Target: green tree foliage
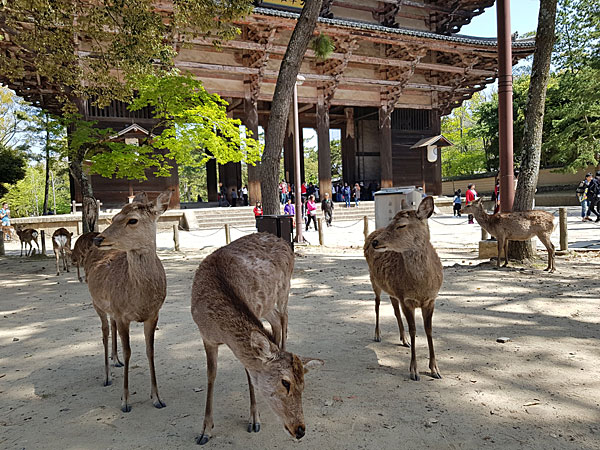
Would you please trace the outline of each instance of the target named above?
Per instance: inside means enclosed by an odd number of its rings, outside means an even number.
[[[0,147],[0,196],[8,192],[8,188],[5,184],[13,184],[20,180],[25,176],[26,161],[22,153],[12,149]]]
[[[316,146],[304,146],[304,159],[305,179],[307,183],[312,183],[318,186],[319,182],[318,165],[318,150]],[[335,139],[330,141],[331,157],[332,168],[331,169],[331,176],[333,180],[342,178],[341,140]],[[305,138],[305,145],[307,140]]]

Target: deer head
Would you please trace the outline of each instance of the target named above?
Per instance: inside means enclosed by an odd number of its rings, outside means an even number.
[[[259,369],[249,371],[253,384],[263,395],[272,409],[282,421],[285,428],[291,436],[300,439],[304,436],[306,429],[302,406],[302,394],[304,387],[304,374],[313,369],[323,364],[322,360],[310,358],[301,358],[294,354],[281,350],[261,332],[253,331],[250,338],[252,350],[257,358],[262,363]]]
[[[434,204],[433,197],[427,196],[420,204],[417,210],[402,210],[396,214],[388,226],[381,231],[372,242],[371,246],[378,252],[392,251],[401,252],[422,249],[425,244],[429,241],[429,231],[427,220],[433,213],[434,209]]]
[[[155,242],[156,228],[156,223],[160,215],[167,210],[172,193],[171,191],[165,191],[159,195],[157,199],[153,202],[149,202],[145,193],[137,194],[132,203],[125,205],[121,211],[113,217],[111,225],[104,230],[101,234],[94,238],[93,243],[102,250],[115,249],[126,251],[143,248],[148,246],[148,237],[152,236],[152,242]]]
[[[482,197],[481,197],[468,204],[463,208],[462,207],[462,212],[465,214],[470,214],[474,215],[478,212],[480,212],[484,211],[482,201]]]

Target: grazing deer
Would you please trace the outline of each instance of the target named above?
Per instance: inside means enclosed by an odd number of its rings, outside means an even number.
[[[398,212],[387,227],[376,230],[367,237],[364,247],[364,254],[369,267],[371,284],[375,293],[375,306],[376,318],[375,341],[380,341],[379,318],[380,295],[383,290],[389,294],[398,324],[402,345],[411,347],[410,378],[416,381],[420,378],[417,368],[415,342],[416,333],[415,320],[415,308],[421,308],[429,350],[429,367],[433,378],[441,378],[435,357],[432,334],[432,317],[434,310],[434,303],[443,281],[443,270],[441,262],[431,242],[427,220],[434,211],[434,200],[430,196],[423,199],[417,210],[403,210]],[[399,307],[401,307],[408,324],[411,341],[410,346],[406,339]]]
[[[94,244],[102,251],[88,254],[85,264],[89,290],[93,300],[93,305],[101,319],[104,349],[105,374],[104,385],[111,385],[108,360],[108,340],[109,330],[107,316],[110,317],[113,336],[113,360],[116,366],[120,365],[116,349],[115,327],[120,337],[124,356],[124,378],[121,411],[130,412],[128,381],[129,363],[131,353],[129,335],[130,321],[144,322],[144,331],[151,378],[151,397],[156,408],[161,408],[166,406],[159,396],[156,380],[154,361],[154,336],[160,309],[166,297],[166,278],[163,266],[156,253],[156,223],[160,215],[166,211],[172,193],[168,191],[159,195],[155,202],[148,202],[146,193],[139,194],[114,217],[111,225],[94,239]]]
[[[537,236],[548,251],[548,264],[545,270],[551,272],[555,272],[555,248],[551,240],[551,235],[555,227],[553,214],[539,210],[533,210],[518,212],[498,213],[491,215],[485,212],[482,202],[480,198],[464,208],[465,213],[473,215],[481,227],[497,239],[498,247],[497,267],[500,267],[501,252],[504,251],[505,261],[503,267],[508,266],[508,241],[525,241]]]
[[[63,265],[63,269],[69,273],[69,260],[71,257],[71,238],[73,234],[64,228],[59,228],[53,233],[52,238],[53,251],[54,251],[56,259],[57,275],[58,277],[60,275],[59,262],[60,257],[62,256]]]
[[[81,235],[77,240],[72,251],[72,264],[76,266],[77,270],[77,275],[80,282],[84,282],[80,274],[80,267],[84,267],[85,259],[90,251],[96,251],[93,241],[94,238],[100,234],[99,232],[89,232]],[[87,281],[87,273],[86,275],[86,283]]]
[[[304,375],[309,369],[322,364],[321,360],[299,357],[282,349],[286,340],[287,319],[287,304],[294,261],[294,256],[289,244],[271,234],[259,233],[243,237],[216,251],[204,259],[196,271],[192,288],[191,312],[202,336],[207,358],[207,374],[208,382],[204,422],[202,434],[195,439],[200,446],[208,442],[213,425],[213,391],[217,368],[218,346],[226,344],[246,369],[250,395],[250,417],[247,432],[260,432],[259,416],[256,405],[254,386],[263,394],[272,409],[283,422],[285,429],[298,440],[303,437],[306,429],[302,407],[302,394],[304,387]],[[272,324],[274,335],[264,329],[260,318],[264,318]]]
[[[31,242],[34,241],[36,245],[38,253],[40,252],[39,244],[37,240],[39,233],[34,229],[29,228],[21,229],[15,226],[15,230],[20,240],[21,246],[21,252],[20,256],[22,256],[23,248],[27,249],[26,250],[26,256],[31,256],[33,253],[33,247]],[[26,247],[27,243],[29,246],[29,251]]]

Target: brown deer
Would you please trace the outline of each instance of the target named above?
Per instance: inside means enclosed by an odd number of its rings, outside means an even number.
[[[203,430],[196,440],[201,446],[210,440],[213,425],[213,391],[217,368],[218,346],[226,344],[246,369],[250,395],[250,417],[247,432],[260,432],[259,414],[256,405],[254,386],[263,394],[270,406],[283,422],[285,428],[293,437],[302,438],[306,430],[302,407],[302,394],[304,387],[304,372],[323,363],[319,360],[299,357],[282,349],[286,340],[287,319],[287,304],[294,261],[294,256],[289,244],[271,234],[259,233],[243,237],[209,255],[198,267],[193,281],[191,308],[192,315],[201,333],[207,358],[207,374],[208,382]],[[264,327],[260,318],[264,318],[271,323],[274,334],[269,333]]]
[[[551,240],[551,235],[555,227],[553,214],[539,210],[533,210],[518,212],[498,213],[491,215],[485,212],[481,198],[464,207],[465,213],[473,215],[481,227],[497,239],[498,247],[497,267],[500,267],[500,262],[502,251],[504,252],[505,262],[503,268],[508,266],[508,241],[525,241],[537,236],[548,251],[548,264],[545,270],[551,272],[555,272],[555,248]]]
[[[151,397],[156,408],[161,408],[166,406],[159,396],[156,380],[154,361],[154,336],[160,309],[166,297],[166,278],[163,266],[156,253],[156,223],[160,215],[167,210],[172,192],[168,191],[159,195],[155,202],[148,202],[146,193],[139,194],[114,217],[111,225],[94,239],[94,244],[103,252],[95,252],[88,254],[85,264],[89,290],[93,300],[93,304],[102,322],[105,370],[104,385],[111,385],[108,358],[108,339],[109,331],[107,315],[110,319],[113,335],[113,361],[117,367],[120,363],[116,350],[115,327],[121,339],[125,364],[121,409],[124,413],[130,411],[128,383],[129,363],[131,354],[129,334],[130,321],[144,322],[144,331],[151,378]]]
[[[416,333],[415,320],[415,308],[421,308],[429,350],[429,366],[432,378],[441,378],[435,357],[432,334],[432,317],[434,310],[434,303],[443,282],[443,270],[441,262],[431,242],[427,220],[434,211],[434,200],[430,196],[423,199],[417,210],[403,210],[397,213],[387,227],[376,230],[367,237],[364,246],[364,254],[368,264],[371,282],[375,295],[375,308],[376,316],[375,341],[380,342],[379,317],[380,294],[383,290],[389,294],[398,324],[402,345],[411,347],[410,378],[416,381],[420,379],[417,368],[415,342]],[[411,341],[409,346],[403,327],[400,306],[407,320]]]
[[[67,272],[69,272],[69,260],[71,257],[71,238],[73,234],[64,228],[60,228],[54,231],[52,236],[52,240],[53,250],[56,258],[57,276],[60,276],[59,260],[62,255],[63,269]]]
[[[20,256],[22,256],[23,248],[26,248],[26,256],[31,256],[33,253],[33,247],[31,241],[35,242],[37,248],[38,254],[40,251],[39,245],[37,239],[39,235],[38,231],[34,229],[29,228],[21,229],[15,226],[15,230],[20,240],[21,246],[21,252]],[[27,243],[29,246],[29,251],[26,247]]]
[[[77,270],[77,275],[80,282],[84,282],[80,274],[80,267],[84,267],[85,259],[90,251],[97,251],[94,246],[93,239],[101,233],[97,232],[89,232],[81,235],[76,241],[71,254],[72,256],[72,264],[76,266]],[[87,273],[86,275],[86,283],[87,281]]]

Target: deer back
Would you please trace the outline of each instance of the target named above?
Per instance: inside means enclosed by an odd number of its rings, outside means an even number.
[[[94,249],[93,239],[101,233],[97,232],[89,232],[81,235],[76,241],[73,248],[72,253],[72,257],[73,263],[82,266],[84,265],[84,261],[86,256],[90,251]]]
[[[52,236],[52,240],[53,248],[56,251],[65,250],[69,252],[71,251],[71,238],[73,233],[70,232],[64,228],[60,228],[55,230]]]

